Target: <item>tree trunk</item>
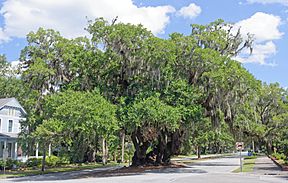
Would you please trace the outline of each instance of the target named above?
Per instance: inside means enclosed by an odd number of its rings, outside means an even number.
[[[41,171],[44,172],[45,171],[46,159],[46,147],[44,144],[43,148],[43,152],[42,165]]]
[[[146,164],[146,152],[149,146],[149,142],[145,141],[144,142],[142,137],[141,139],[141,133],[138,129],[136,132],[132,133],[131,137],[133,144],[135,148],[135,150],[134,154],[132,158],[132,165],[130,166],[141,166]]]
[[[104,137],[102,140],[102,161],[103,165],[106,165],[107,163],[107,154],[106,149],[107,151],[106,144],[106,140]]]
[[[114,162],[118,163],[117,162],[117,150],[115,150],[114,153],[114,158],[113,156]]]
[[[160,135],[158,135],[157,140],[158,138],[158,143],[156,147],[151,151],[147,154],[147,150],[150,145],[151,141],[145,141],[145,139],[142,134],[140,130],[136,130],[138,131],[133,132],[131,136],[132,141],[135,148],[135,151],[132,160],[132,166],[138,166],[160,164],[169,164],[171,156],[174,155],[179,154],[182,140],[181,140],[184,132],[180,131],[182,130],[177,130],[176,132],[170,133],[162,131]]]
[[[164,152],[165,145],[164,138],[163,140],[162,135],[159,135],[158,139],[157,154],[156,159],[156,163],[157,165],[161,165],[162,163],[163,156]]]
[[[272,152],[272,145],[270,141],[266,142],[266,147],[267,153],[268,155],[272,154],[273,150]]]
[[[105,140],[105,146],[106,150],[105,148],[106,156],[106,164],[107,164],[109,157],[109,150],[107,140]]]
[[[96,150],[93,148],[89,148],[87,154],[87,161],[90,162],[95,162],[96,160]]]
[[[132,166],[141,166],[146,164],[146,152],[149,146],[149,143],[148,142],[144,142],[143,145],[139,146],[139,149],[135,151],[134,156],[132,158]]]
[[[197,146],[197,158],[200,159],[201,157],[201,148],[198,144]]]
[[[125,133],[124,130],[121,134],[121,146],[122,144],[121,151],[121,161],[122,163],[126,160],[124,160],[125,150]]]

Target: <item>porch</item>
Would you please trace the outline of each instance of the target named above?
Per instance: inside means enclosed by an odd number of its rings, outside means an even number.
[[[0,159],[6,158],[13,159],[18,159],[18,155],[22,156],[21,155],[20,149],[19,149],[17,141],[17,137],[14,137],[11,133],[11,135],[0,133]]]

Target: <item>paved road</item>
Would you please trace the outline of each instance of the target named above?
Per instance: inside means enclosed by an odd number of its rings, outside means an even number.
[[[95,177],[91,176],[83,178],[84,177],[75,179],[76,177],[71,178],[68,174],[61,174],[37,176],[20,178],[7,180],[3,181],[3,183],[20,182],[24,182],[59,183],[91,183],[95,182],[100,183],[147,183],[171,183],[169,182],[178,183],[207,183],[211,182],[216,183],[279,183],[288,183],[288,176],[279,176],[256,174],[243,174],[229,173],[233,170],[238,167],[239,159],[236,157],[227,157],[223,158],[207,160],[198,163],[190,164],[188,168],[158,170],[148,171],[144,173],[127,176],[99,177]],[[56,180],[57,178],[62,180]]]

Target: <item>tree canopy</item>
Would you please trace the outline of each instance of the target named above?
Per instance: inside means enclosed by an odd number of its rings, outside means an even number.
[[[268,152],[272,150],[273,143],[284,144],[283,148],[287,153],[287,143],[283,137],[288,134],[284,131],[278,132],[279,128],[287,128],[287,92],[277,84],[266,84],[259,81],[238,62],[233,59],[244,49],[252,49],[253,38],[249,33],[246,39],[242,38],[240,29],[235,34],[232,30],[233,25],[218,20],[207,25],[191,25],[191,35],[173,33],[166,39],[158,38],[141,25],[136,25],[114,22],[110,23],[102,18],[91,21],[86,29],[91,36],[72,39],[63,38],[56,30],[39,28],[37,32],[30,32],[27,36],[27,45],[22,51],[20,57],[21,67],[19,71],[20,77],[12,76],[7,84],[7,70],[8,64],[3,55],[0,59],[1,73],[0,80],[1,96],[16,96],[22,101],[28,112],[27,120],[22,125],[21,141],[29,142],[28,147],[23,143],[29,154],[35,143],[40,141],[45,146],[50,142],[59,155],[66,155],[74,162],[96,161],[97,154],[101,154],[104,164],[109,156],[108,149],[112,149],[116,155],[121,137],[122,149],[125,141],[132,142],[135,150],[132,160],[132,165],[161,164],[169,163],[172,156],[182,153],[189,153],[193,150],[200,154],[207,151],[215,153],[231,150],[234,146],[235,141],[255,141],[259,147],[266,145]]]

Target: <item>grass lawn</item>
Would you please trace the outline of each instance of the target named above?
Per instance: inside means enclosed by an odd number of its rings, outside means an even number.
[[[253,169],[255,164],[256,158],[252,159],[244,159],[243,163],[243,167],[242,172],[253,172]],[[237,169],[232,172],[234,173],[239,173],[240,171],[240,167],[238,168]]]
[[[77,171],[87,169],[93,169],[98,168],[109,167],[119,165],[119,164],[113,162],[111,163],[106,164],[108,165],[103,165],[100,163],[79,164],[74,164],[68,165],[64,167],[47,168],[44,173],[39,169],[29,169],[13,171],[6,171],[5,175],[3,171],[0,171],[0,179],[7,178],[15,177],[19,177],[31,175],[35,175],[52,173],[63,172]],[[121,165],[123,165],[122,163]]]

